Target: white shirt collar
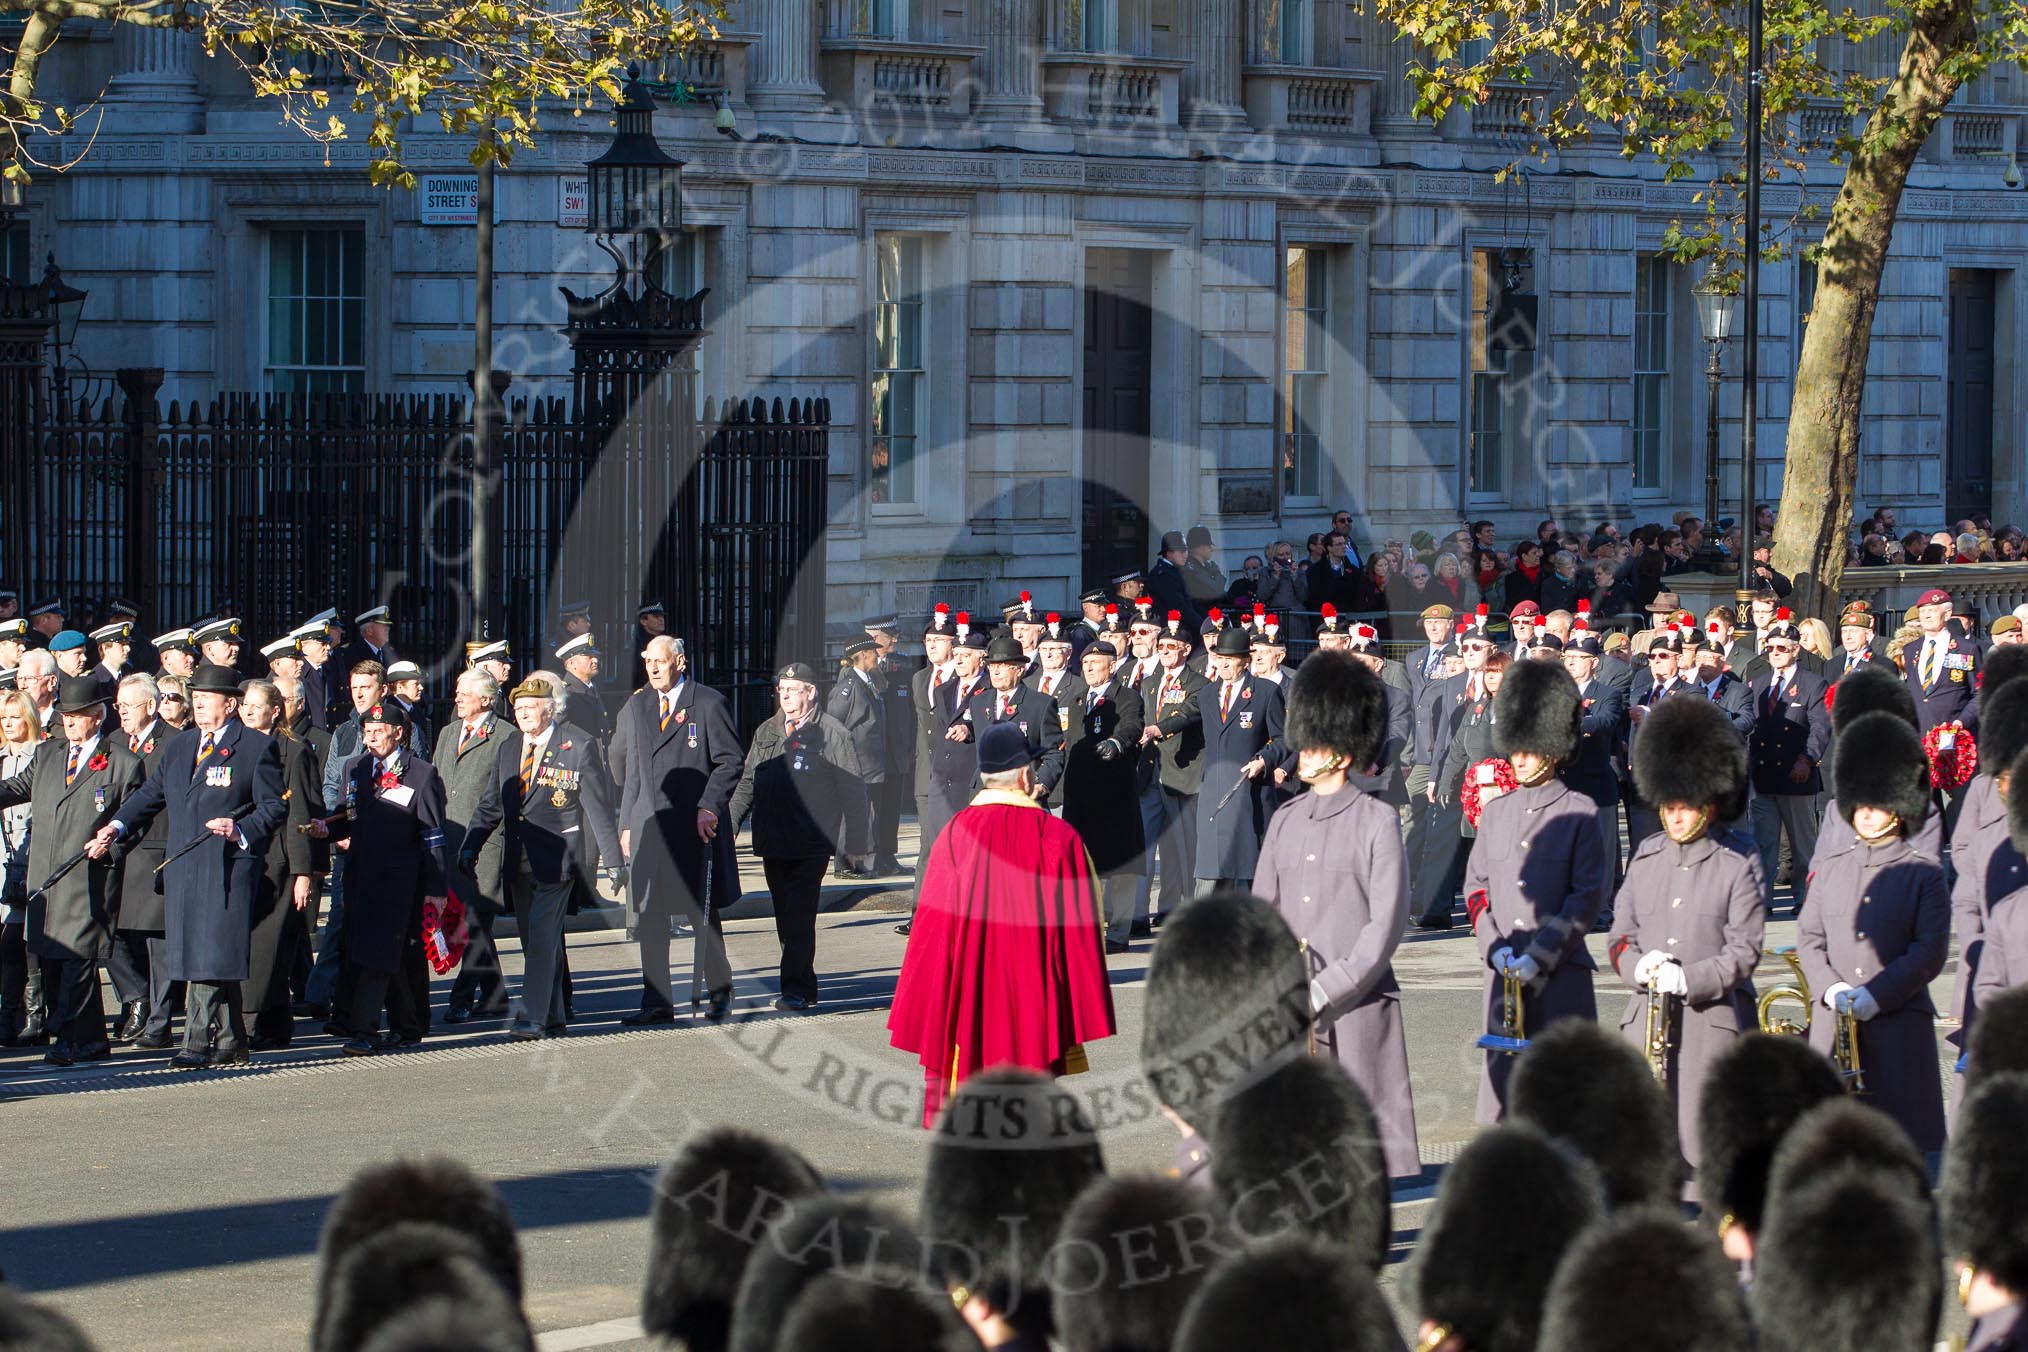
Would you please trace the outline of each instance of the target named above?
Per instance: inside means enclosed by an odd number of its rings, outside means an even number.
[[[89,738],[83,741],[71,744],[78,749],[78,761],[80,766],[90,758],[102,737],[103,728],[100,733],[95,733]]]
[[[549,727],[539,734],[531,738],[524,734],[524,752],[527,744],[532,744],[539,756],[553,738],[558,725],[552,721]]]

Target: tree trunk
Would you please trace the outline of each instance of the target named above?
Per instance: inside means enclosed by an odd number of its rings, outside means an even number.
[[[1798,614],[1831,615],[1837,599],[1855,507],[1863,392],[1880,282],[1903,190],[1918,153],[1962,81],[1961,72],[1945,69],[1948,57],[1970,48],[1977,40],[1973,4],[1960,0],[1919,17],[1908,36],[1897,73],[1872,116],[1828,218],[1819,264],[1816,296],[1796,372],[1788,426],[1774,566],[1793,580],[1796,590],[1789,602]]]
[[[62,17],[37,7],[29,12],[8,75],[6,92],[0,95],[0,165],[13,177],[23,152],[24,129],[37,121],[36,86],[41,60],[56,40],[62,25]]]

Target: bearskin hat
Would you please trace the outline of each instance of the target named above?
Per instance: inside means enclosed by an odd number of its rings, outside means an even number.
[[[1851,1163],[1876,1181],[1893,1182],[1912,1194],[1928,1197],[1931,1188],[1923,1159],[1904,1129],[1889,1116],[1845,1094],[1807,1110],[1784,1136],[1776,1150],[1770,1170],[1767,1203],[1770,1220],[1778,1195],[1842,1164]]]
[[[1341,1246],[1306,1236],[1284,1235],[1247,1248],[1217,1264],[1194,1294],[1182,1315],[1174,1352],[1228,1352],[1235,1347],[1264,1347],[1279,1352],[1397,1352],[1401,1344],[1390,1309],[1367,1268]]]
[[[2010,762],[2009,793],[2007,800],[2007,818],[2009,842],[2016,851],[2028,856],[2028,751],[2024,751]]]
[[[343,1254],[363,1239],[399,1221],[432,1222],[471,1237],[484,1261],[511,1298],[518,1303],[523,1293],[522,1257],[517,1232],[510,1213],[494,1186],[457,1161],[439,1157],[396,1161],[367,1166],[356,1172],[329,1207],[319,1240],[319,1290],[320,1298]]]
[[[1714,1219],[1728,1217],[1753,1235],[1760,1230],[1773,1156],[1784,1135],[1811,1107],[1843,1097],[1843,1083],[1828,1059],[1799,1037],[1748,1032],[1713,1060],[1699,1104],[1697,1122],[1701,1157],[1696,1182],[1703,1210]]]
[[[910,1273],[922,1271],[922,1241],[906,1220],[890,1209],[859,1200],[820,1194],[797,1199],[764,1233],[745,1266],[734,1301],[728,1345],[732,1352],[775,1352],[784,1319],[797,1296],[817,1277],[835,1269],[859,1270],[885,1268]]]
[[[1982,732],[1984,725],[1983,704],[2001,689],[2028,674],[2028,651],[2014,651],[2018,648],[2028,649],[2028,644],[1994,646],[1982,656],[1978,688],[1982,711],[1980,716]]]
[[[1509,666],[1494,699],[1492,736],[1495,751],[1505,757],[1521,751],[1557,761],[1567,760],[1577,747],[1583,703],[1574,679],[1560,664],[1548,662],[1519,662]]]
[[[1576,1150],[1600,1169],[1610,1209],[1674,1202],[1680,1190],[1681,1166],[1675,1110],[1639,1050],[1587,1019],[1556,1020],[1534,1036],[1511,1073],[1506,1106],[1510,1119],[1531,1125]]]
[[[1737,1273],[1709,1231],[1685,1225],[1674,1208],[1644,1206],[1610,1216],[1581,1235],[1565,1254],[1543,1301],[1541,1346],[1564,1352],[1612,1352],[1635,1347],[1651,1352],[1728,1352],[1753,1345],[1752,1327]]]
[[[1939,1196],[1946,1246],[1952,1255],[1966,1258],[2012,1292],[2028,1291],[2028,1215],[2020,1201],[2028,1192],[2028,1155],[2020,1146],[2028,1132],[2028,1073],[2008,1072],[1983,1078],[1962,1102],[1946,1153]]]
[[[1904,679],[1895,671],[1869,664],[1842,676],[1835,683],[1830,710],[1834,732],[1842,730],[1849,722],[1866,713],[1883,712],[1896,715],[1913,727],[1918,721],[1915,704]]]
[[[1875,712],[1852,721],[1837,738],[1832,788],[1841,814],[1849,823],[1858,807],[1869,806],[1889,811],[1901,819],[1905,834],[1914,835],[1926,818],[1931,800],[1928,764],[1915,728],[1890,715]]]
[[[1049,1333],[1048,1253],[1063,1219],[1077,1196],[1106,1170],[1096,1133],[1074,1097],[1048,1076],[1029,1069],[1005,1066],[979,1072],[964,1082],[945,1105],[931,1139],[918,1218],[932,1271],[948,1286],[962,1284],[986,1297],[997,1313],[1039,1340]]]
[[[1158,932],[1147,970],[1141,1052],[1142,1070],[1158,1098],[1194,1127],[1205,1131],[1218,1098],[1283,1062],[1304,1055],[1311,1014],[1308,972],[1295,937],[1273,906],[1245,892],[1224,889],[1180,906]]]
[[[509,1321],[521,1319],[517,1302],[505,1291],[479,1243],[466,1233],[432,1221],[401,1220],[360,1238],[337,1259],[313,1326],[312,1346],[318,1352],[357,1352],[381,1325],[425,1300],[442,1298],[462,1307],[480,1305],[493,1295],[495,1307],[505,1307]],[[533,1341],[522,1319],[525,1347]]]
[[[14,1288],[0,1280],[0,1347],[37,1352],[93,1352],[94,1344],[77,1324],[53,1308],[30,1300]]]
[[[1473,1138],[1445,1172],[1410,1265],[1414,1314],[1450,1329],[1474,1352],[1532,1352],[1537,1347],[1542,1303],[1557,1266],[1571,1242],[1606,1211],[1603,1186],[1590,1162],[1531,1127],[1510,1122]],[[1517,1197],[1528,1198],[1527,1243],[1517,1245],[1506,1222]]]
[[[1386,689],[1378,676],[1356,658],[1343,652],[1319,651],[1311,654],[1297,667],[1289,690],[1284,739],[1286,745],[1296,749],[1329,749],[1360,770],[1375,763],[1388,731],[1388,705]]]
[[[1721,708],[1706,698],[1686,695],[1665,697],[1646,714],[1633,741],[1632,770],[1640,802],[1657,807],[1666,804],[1714,805],[1714,815],[1721,820],[1734,820],[1743,811],[1747,780],[1746,749]]]
[[[693,1352],[718,1352],[726,1345],[733,1303],[745,1264],[766,1227],[795,1200],[823,1192],[822,1177],[799,1154],[767,1138],[732,1127],[718,1127],[695,1136],[662,1170],[651,1205],[648,1262],[642,1296],[642,1324],[648,1334],[682,1343]]]
[[[1915,1190],[1850,1161],[1771,1189],[1765,1223],[1755,1249],[1755,1276],[1750,1302],[1762,1352],[1882,1352],[1933,1348],[1941,1309],[1943,1258],[1939,1248],[1935,1208],[1926,1188]]]
[[[1977,734],[1979,767],[1981,772],[1994,776],[2010,768],[2028,746],[2028,682],[2014,681],[1995,692],[1980,694]]]
[[[1967,1046],[1968,1056],[1965,1083],[1969,1088],[1991,1075],[2008,1072],[2028,1072],[2028,985],[2015,985],[1979,1005],[1971,1028]]]
[[[947,1297],[924,1288],[913,1274],[877,1268],[871,1272],[829,1272],[816,1277],[798,1295],[784,1317],[777,1347],[802,1352],[968,1352],[976,1352],[979,1344]]]
[[[474,1288],[455,1295],[434,1295],[415,1301],[378,1325],[359,1352],[533,1352],[536,1343],[525,1319],[502,1292]]]
[[[1335,1059],[1302,1056],[1226,1097],[1214,1114],[1209,1135],[1213,1186],[1230,1207],[1233,1229],[1248,1238],[1295,1228],[1344,1245],[1368,1268],[1377,1272],[1385,1264],[1391,1239],[1390,1181],[1374,1111],[1366,1096]]]
[[[1097,1179],[1082,1193],[1065,1218],[1053,1256],[1054,1311],[1058,1335],[1067,1352],[1169,1352],[1186,1303],[1210,1270],[1199,1255],[1227,1250],[1233,1245],[1222,1202],[1213,1194],[1176,1178],[1147,1175]],[[1130,1245],[1137,1258],[1127,1262]]]

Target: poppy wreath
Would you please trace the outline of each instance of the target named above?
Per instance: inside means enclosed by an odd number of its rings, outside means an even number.
[[[1955,792],[1971,782],[1978,769],[1977,745],[1973,734],[1960,723],[1954,721],[1937,725],[1924,736],[1922,746],[1929,765],[1932,786],[1947,792]],[[1945,731],[1953,733],[1953,745],[1948,749],[1943,749],[1940,742]]]
[[[443,898],[425,898],[422,919],[422,941],[426,956],[434,973],[440,976],[448,974],[459,965],[469,942],[469,932],[466,920],[466,910],[460,899],[453,893]]]
[[[1466,771],[1461,797],[1462,810],[1468,823],[1477,830],[1482,813],[1482,771],[1489,766],[1493,773],[1489,787],[1500,793],[1513,792],[1520,786],[1508,759],[1495,757],[1477,762]]]

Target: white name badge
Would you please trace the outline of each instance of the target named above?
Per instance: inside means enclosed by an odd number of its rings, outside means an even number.
[[[415,795],[415,789],[408,785],[398,785],[382,792],[381,796],[384,801],[398,808],[407,809],[413,802]]]
[[[1477,783],[1482,787],[1495,785],[1496,781],[1496,773],[1494,767],[1490,765],[1481,765],[1477,771]]]

